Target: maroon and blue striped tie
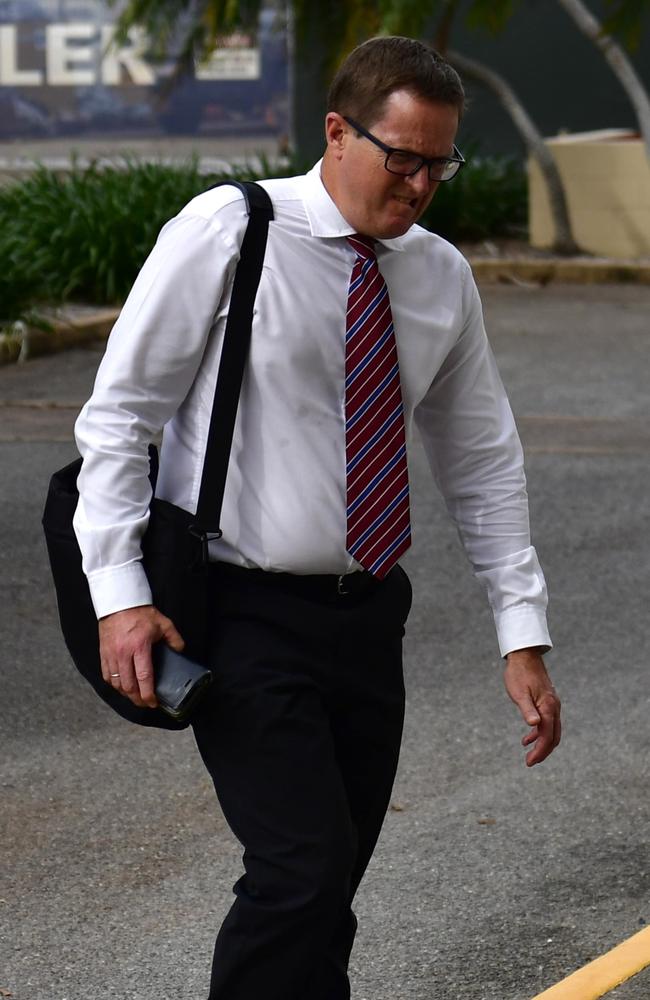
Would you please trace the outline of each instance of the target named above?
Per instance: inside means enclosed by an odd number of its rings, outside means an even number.
[[[384,578],[411,543],[408,477],[403,408],[397,354],[388,289],[378,267],[373,240],[355,235],[347,238],[357,255],[350,280],[346,328],[345,382],[347,529],[346,549],[361,565],[378,578]]]

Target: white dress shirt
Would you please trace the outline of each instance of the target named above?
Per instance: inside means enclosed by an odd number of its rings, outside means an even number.
[[[211,544],[211,557],[246,566],[302,574],[342,574],[359,568],[346,549],[344,394],[345,316],[349,281],[355,255],[345,237],[353,232],[324,188],[318,163],[307,175],[262,182],[275,205],[253,321],[250,357],[244,378],[229,467],[221,523],[224,538]],[[79,479],[80,499],[74,522],[97,616],[152,602],[141,558],[140,540],[147,524],[149,499],[147,445],[164,427],[157,495],[189,510],[196,510],[208,426],[232,281],[247,220],[242,195],[230,185],[201,193],[165,226],[135,283],[109,339],[92,395],[75,424],[77,443],[85,462]],[[545,620],[546,592],[543,574],[530,540],[522,453],[511,411],[486,338],[478,294],[468,263],[449,243],[415,225],[403,237],[377,241],[378,262],[390,293],[399,359],[407,442],[418,427],[435,477],[478,578],[486,585],[502,652],[533,645],[550,646]]]

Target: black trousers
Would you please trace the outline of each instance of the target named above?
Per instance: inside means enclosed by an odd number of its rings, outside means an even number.
[[[225,817],[244,849],[244,874],[234,886],[235,901],[220,930],[215,947],[209,1000],[349,1000],[347,966],[356,928],[351,903],[373,852],[387,808],[399,754],[404,712],[404,692],[401,653],[403,627],[411,605],[411,588],[405,572],[396,566],[384,580],[352,594],[338,595],[335,577],[295,577],[217,565],[214,569],[215,636],[211,658],[216,680],[194,724],[197,745],[213,781]]]

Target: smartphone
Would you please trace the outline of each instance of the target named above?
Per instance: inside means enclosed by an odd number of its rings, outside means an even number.
[[[152,648],[154,670],[155,692],[161,709],[176,721],[185,721],[196,707],[212,681],[212,674],[210,670],[169,647],[166,643],[161,641]]]

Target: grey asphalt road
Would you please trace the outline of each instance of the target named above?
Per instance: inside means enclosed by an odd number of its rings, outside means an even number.
[[[650,922],[650,686],[648,682],[649,485],[650,427],[648,397],[650,288],[628,286],[550,287],[485,287],[487,324],[526,446],[534,540],[548,575],[555,651],[547,658],[565,705],[565,739],[552,759],[527,771],[519,741],[524,729],[503,691],[491,617],[418,452],[413,463],[415,544],[406,561],[416,592],[406,644],[408,715],[400,769],[382,837],[357,901],[360,929],[352,963],[354,1000],[527,1000]],[[204,999],[213,939],[239,871],[239,849],[221,817],[189,734],[143,733],[112,717],[75,676],[58,633],[39,520],[49,474],[75,454],[69,436],[76,408],[89,392],[99,353],[92,348],[0,370],[0,613],[2,642],[0,758],[2,865],[0,876],[0,986],[18,1000],[148,1000],[169,996]],[[609,995],[623,1000],[649,1000],[650,974],[634,977]]]

